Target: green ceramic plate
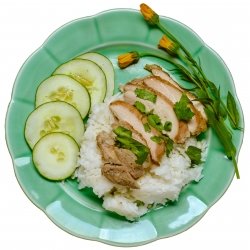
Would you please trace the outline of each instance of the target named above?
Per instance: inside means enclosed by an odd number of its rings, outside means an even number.
[[[89,51],[97,51],[107,56],[113,62],[116,73],[116,92],[119,84],[134,78],[143,76],[148,73],[142,67],[147,63],[157,63],[166,68],[170,67],[166,62],[152,58],[143,58],[139,63],[124,70],[120,70],[117,65],[117,57],[120,53],[135,50],[154,50],[162,34],[157,30],[148,26],[138,11],[124,9],[107,11],[92,17],[82,18],[71,22],[56,30],[45,42],[42,46],[29,57],[20,70],[16,79],[6,119],[6,134],[7,142],[12,159],[17,179],[25,193],[35,205],[45,212],[54,223],[64,230],[76,236],[99,241],[118,246],[134,246],[144,244],[160,238],[172,236],[184,231],[194,225],[223,194],[231,183],[234,173],[232,163],[225,157],[221,144],[210,129],[207,134],[209,144],[207,160],[204,166],[204,178],[197,184],[190,184],[181,194],[178,202],[153,210],[138,221],[133,223],[127,221],[122,217],[106,211],[101,207],[102,201],[95,196],[90,189],[78,190],[76,181],[68,180],[63,183],[49,181],[41,177],[34,168],[31,157],[31,152],[24,138],[24,127],[26,118],[34,108],[35,95],[38,84],[49,76],[59,65],[82,53]],[[162,16],[162,21],[185,45],[191,52],[195,58],[200,58],[202,66],[209,79],[220,85],[223,99],[229,89],[236,96],[234,84],[230,73],[220,57],[211,49],[188,27],[174,20]],[[243,137],[243,133],[239,131],[233,131],[234,142],[238,153]],[[243,115],[240,108],[241,120],[241,126],[243,126]],[[238,107],[241,107],[237,100]]]

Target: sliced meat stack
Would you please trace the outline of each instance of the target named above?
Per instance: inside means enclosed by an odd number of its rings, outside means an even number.
[[[154,136],[159,136],[160,134],[156,129],[152,128],[150,132],[146,132],[143,125],[146,121],[146,119],[135,107],[124,101],[115,101],[110,104],[110,108],[114,115],[118,120],[119,121],[123,122],[127,122],[131,127],[141,135],[146,142],[147,145],[150,151],[152,159],[158,165],[164,153],[165,148],[164,143],[158,143],[154,142],[151,138]]]
[[[181,88],[172,78],[157,65],[147,65],[145,68],[153,74],[143,78],[136,79],[122,86],[121,90],[123,93],[123,100],[113,101],[110,105],[110,109],[116,119],[116,122],[113,127],[121,126],[130,131],[133,139],[147,147],[150,153],[142,165],[136,163],[136,155],[128,149],[119,147],[116,143],[114,133],[101,132],[97,137],[97,143],[103,158],[102,174],[113,183],[131,188],[138,188],[136,180],[145,174],[145,172],[153,165],[159,165],[165,152],[166,140],[163,138],[169,138],[176,143],[184,143],[188,137],[197,135],[206,130],[207,126],[207,120],[203,105],[198,101],[194,101],[195,97],[190,93]],[[190,101],[188,105],[193,114],[192,118],[187,121],[179,120],[175,112],[174,106],[181,98],[184,92]],[[167,130],[164,124],[171,124]],[[153,121],[148,120],[152,116]]]

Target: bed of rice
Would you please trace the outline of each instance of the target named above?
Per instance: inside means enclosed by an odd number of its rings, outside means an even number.
[[[112,123],[115,121],[109,109],[109,103],[114,100],[118,99],[122,99],[122,95],[115,95],[108,101],[95,106],[88,120],[87,127],[83,139],[81,147],[79,161],[79,167],[76,172],[79,183],[79,188],[89,187],[93,188],[93,192],[99,197],[103,197],[103,207],[108,210],[115,212],[125,217],[129,220],[133,220],[143,215],[153,206],[164,204],[168,201],[172,201],[177,200],[180,193],[183,187],[192,181],[198,182],[202,177],[202,166],[191,166],[191,162],[185,151],[189,145],[196,146],[202,150],[202,159],[204,160],[206,148],[206,140],[198,141],[194,138],[189,138],[184,145],[175,145],[173,150],[169,157],[163,157],[160,166],[154,167],[145,175],[138,180],[139,189],[129,189],[112,183],[101,174],[101,169],[102,161],[101,154],[96,143],[96,135],[102,131],[110,132]]]

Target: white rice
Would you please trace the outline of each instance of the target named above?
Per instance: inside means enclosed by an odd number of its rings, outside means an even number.
[[[198,141],[194,138],[190,138],[182,145],[174,145],[174,148],[169,157],[163,157],[160,166],[153,167],[150,172],[145,175],[138,180],[139,189],[129,189],[112,183],[101,174],[101,168],[102,162],[101,155],[96,142],[96,137],[99,132],[103,131],[110,132],[112,123],[114,122],[114,118],[109,109],[109,103],[117,99],[122,99],[122,95],[116,95],[104,103],[95,106],[88,120],[87,127],[83,139],[80,152],[79,162],[79,167],[76,172],[79,183],[79,188],[89,187],[93,188],[93,192],[99,197],[103,197],[103,207],[106,209],[126,217],[129,220],[133,220],[141,216],[146,213],[150,207],[160,204],[165,204],[168,200],[172,201],[177,200],[180,193],[183,187],[192,181],[198,182],[202,177],[202,166],[192,166],[189,157],[184,153],[188,146],[192,145],[202,149],[202,159],[204,160],[206,148],[206,140]],[[117,190],[114,192],[114,187]]]

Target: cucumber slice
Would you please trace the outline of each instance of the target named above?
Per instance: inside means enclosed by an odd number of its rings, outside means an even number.
[[[88,92],[85,87],[80,84],[72,78],[68,76],[64,75],[56,75],[48,78],[41,83],[38,88],[36,94],[36,107],[40,106],[41,104],[53,101],[63,101],[68,103],[75,107],[80,113],[82,118],[85,118],[89,111],[90,107],[90,98]]]
[[[58,67],[53,74],[53,75],[64,74],[70,76],[74,79],[76,80],[84,86],[85,86],[90,94],[91,100],[91,109],[92,109],[94,105],[98,103],[103,102],[104,98],[105,98],[107,86],[106,83],[106,77],[104,73],[100,67],[95,63],[89,60],[78,59],[74,59]]]
[[[84,125],[79,112],[71,105],[65,102],[55,101],[56,102],[51,102],[43,104],[38,107],[31,113],[27,119],[25,127],[25,136],[26,140],[32,149],[39,139],[45,135],[52,132],[62,132],[68,134],[74,138],[79,145],[81,141],[84,131]]]
[[[40,174],[46,178],[52,180],[62,180],[67,178],[71,176],[75,170],[77,166],[77,160],[79,152],[79,147],[75,141],[72,137],[62,133],[50,133],[41,138],[35,145],[33,151],[32,155],[34,164]]]
[[[110,60],[106,57],[101,54],[94,52],[90,52],[83,54],[76,58],[83,59],[85,59],[90,60],[96,63],[103,71],[106,76],[107,84],[107,89],[105,99],[106,99],[112,96],[114,91],[114,81],[115,75],[114,68]]]

